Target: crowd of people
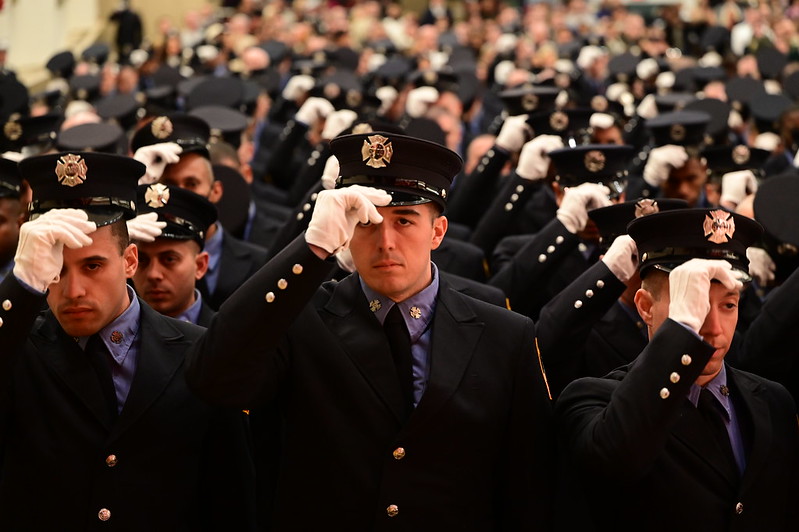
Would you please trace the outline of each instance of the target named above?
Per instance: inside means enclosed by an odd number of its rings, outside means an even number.
[[[1,530],[311,530],[332,526],[358,530],[792,530],[799,522],[799,352],[792,341],[799,308],[792,286],[799,283],[799,106],[799,4],[697,0],[682,3],[570,2],[431,1],[418,13],[392,1],[240,1],[188,11],[181,22],[163,18],[154,37],[146,36],[134,2],[111,15],[116,39],[48,58],[49,82],[28,88],[6,67],[0,74],[0,490]]]

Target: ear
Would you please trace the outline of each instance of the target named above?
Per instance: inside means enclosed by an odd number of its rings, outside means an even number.
[[[215,180],[212,184],[211,190],[209,194],[208,200],[212,203],[216,204],[220,201],[223,195],[223,184],[220,180]]]
[[[431,245],[431,250],[437,249],[440,245],[446,233],[448,226],[448,219],[442,215],[437,217],[433,221],[433,233]]]
[[[196,269],[195,276],[195,280],[198,281],[207,273],[209,261],[209,255],[206,251],[202,251],[196,255],[195,259]]]
[[[652,309],[654,302],[654,298],[650,292],[640,287],[637,291],[634,297],[634,301],[638,312],[642,319],[649,327],[653,327],[653,316]]]
[[[138,247],[134,244],[129,244],[126,248],[123,253],[123,258],[125,266],[125,270],[126,278],[132,278],[136,271],[138,267]]]

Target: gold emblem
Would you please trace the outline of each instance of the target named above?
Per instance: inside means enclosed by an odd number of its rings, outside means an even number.
[[[369,301],[369,307],[372,312],[376,312],[382,308],[382,305],[380,301],[376,299]]]
[[[635,218],[639,218],[646,215],[653,214],[659,212],[659,207],[656,201],[652,199],[642,199],[637,202],[635,208]]]
[[[725,385],[720,385],[719,389],[722,396],[728,397],[730,392],[729,393],[729,388]]]
[[[584,161],[584,165],[587,170],[594,173],[601,171],[605,167],[606,159],[605,155],[601,151],[597,150],[590,150],[585,154]]]
[[[319,64],[325,63],[326,59],[326,55],[324,51],[320,50],[321,51],[318,51],[313,54],[312,61]]]
[[[561,111],[557,111],[551,114],[549,121],[549,124],[552,129],[556,131],[564,131],[568,127],[569,123],[569,119],[567,114]]]
[[[673,124],[670,129],[670,136],[672,140],[677,141],[683,141],[686,135],[686,131],[685,127],[681,124]]]
[[[416,306],[412,306],[409,311],[409,313],[412,318],[417,319],[421,318],[422,314],[421,310],[417,307]]]
[[[787,243],[780,243],[777,247],[777,254],[784,256],[796,256],[799,252],[799,248],[793,244]]]
[[[438,81],[438,76],[436,72],[432,71],[428,71],[423,74],[423,78],[426,84],[431,86],[436,84]]]
[[[571,79],[569,75],[565,73],[557,73],[555,76],[555,85],[562,89],[567,89],[570,85]]]
[[[164,116],[159,116],[152,121],[151,126],[151,131],[154,137],[162,140],[168,138],[173,132],[173,125],[171,121],[168,117]]]
[[[742,165],[748,162],[750,158],[750,151],[748,147],[744,145],[739,145],[732,149],[732,154],[731,154],[733,162],[738,165]]]
[[[604,112],[608,109],[609,105],[607,98],[601,95],[595,95],[591,100],[590,105],[592,109],[597,112]]]
[[[362,148],[362,157],[367,166],[374,168],[382,168],[386,167],[390,164],[393,153],[393,148],[391,143],[388,138],[380,135],[373,135],[365,138]]]
[[[87,166],[85,162],[79,155],[68,154],[58,159],[55,172],[61,185],[72,187],[81,184],[86,180],[87,172]]]
[[[160,183],[156,183],[149,186],[145,192],[144,198],[146,203],[149,207],[157,209],[167,205],[170,197],[170,191],[168,187]]]
[[[12,141],[16,141],[21,137],[23,132],[22,127],[17,121],[7,121],[4,126],[4,133],[7,138]]]
[[[521,100],[522,108],[527,111],[532,111],[536,109],[539,103],[539,99],[537,95],[533,94],[524,94]]]
[[[339,97],[341,93],[341,88],[337,84],[333,83],[329,83],[324,86],[323,91],[325,98],[329,100],[333,100]]]
[[[115,344],[119,344],[123,341],[124,337],[123,333],[115,330],[111,333],[110,338],[111,342]]]
[[[730,241],[734,234],[735,230],[734,220],[731,213],[719,209],[711,211],[707,214],[703,224],[704,235],[708,241],[718,244],[722,244]]]
[[[362,94],[355,90],[351,90],[346,93],[346,101],[348,106],[353,107],[357,107],[361,105],[363,98]]]

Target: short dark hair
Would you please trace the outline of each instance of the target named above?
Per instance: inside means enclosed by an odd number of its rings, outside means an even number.
[[[111,230],[111,234],[117,241],[119,252],[121,256],[130,243],[130,239],[126,222],[123,218],[109,225]]]

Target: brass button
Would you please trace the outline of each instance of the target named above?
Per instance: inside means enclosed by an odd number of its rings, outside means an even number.
[[[392,452],[393,456],[396,460],[400,460],[405,457],[406,453],[403,447],[398,447]]]
[[[12,304],[10,300],[7,299],[3,301],[2,306],[3,310],[8,311],[12,308]]]
[[[684,354],[683,356],[682,354],[681,361],[682,365],[687,366],[688,366],[692,363],[692,359],[688,354]]]
[[[562,236],[557,236],[555,242],[557,243],[555,244],[560,244],[564,242],[564,237]]]
[[[269,303],[273,302],[275,299],[275,294],[272,292],[268,292],[265,296],[265,300]]]
[[[287,281],[284,279],[282,278],[278,280],[277,285],[280,290],[283,290],[287,288]]]
[[[513,209],[513,204],[511,203],[506,203],[504,208],[505,208],[506,211],[509,211]]]
[[[397,505],[392,504],[388,506],[386,510],[389,517],[394,517],[399,514],[399,509]]]
[[[546,255],[544,254],[540,254],[538,258],[538,261],[541,263],[545,262],[547,259]]]
[[[675,384],[679,382],[680,378],[680,375],[676,372],[672,372],[670,376],[670,381]]]
[[[303,212],[299,212],[296,216],[297,221],[298,220],[302,220],[304,218],[304,214]]]
[[[603,280],[599,280],[596,282],[596,286],[601,289],[602,288],[603,288],[605,284]]]
[[[576,300],[574,303],[574,308],[578,309],[582,307],[583,306],[583,302],[580,300]]]
[[[98,518],[102,521],[107,521],[110,519],[111,515],[111,511],[105,508],[102,508],[98,513]]]
[[[118,461],[116,455],[112,454],[110,454],[106,459],[105,461],[108,467],[113,467],[118,464],[117,463]]]
[[[743,504],[740,502],[738,502],[735,507],[735,510],[736,514],[742,514],[743,510]]]
[[[549,245],[547,248],[547,253],[553,253],[555,250],[555,246],[553,245]]]
[[[3,321],[1,317],[0,318],[0,327],[4,326],[3,325]]]
[[[294,264],[292,268],[292,272],[296,275],[297,275],[301,274],[303,270],[303,266],[300,264]]]
[[[512,194],[510,198],[511,202],[515,202],[519,199],[519,195],[515,193],[513,194]]]
[[[660,396],[662,399],[666,399],[670,396],[670,392],[667,387],[666,389],[665,387],[660,390]]]
[[[586,289],[585,295],[588,299],[589,298],[593,297],[594,293],[593,290],[589,289],[587,291]]]

